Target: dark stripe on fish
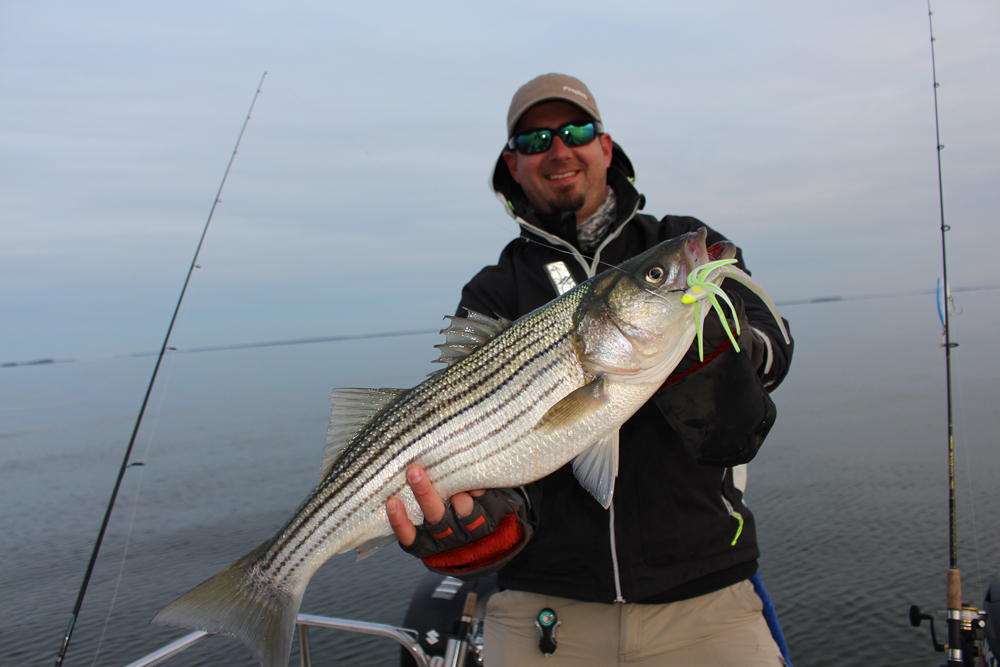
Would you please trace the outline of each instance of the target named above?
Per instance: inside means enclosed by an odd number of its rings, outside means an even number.
[[[384,446],[376,450],[353,446],[343,454],[349,456],[341,460],[328,476],[330,480],[336,479],[336,473],[353,467],[357,468],[335,486],[325,485],[303,503],[303,507],[316,502],[315,509],[298,517],[295,526],[285,526],[293,531],[280,541],[284,546],[259,563],[263,569],[272,570],[279,554],[283,552],[287,555],[277,566],[277,572],[284,570],[290,557],[315,534],[315,529],[302,535],[302,529],[314,520],[318,513],[332,516],[350,500],[357,500],[355,494],[344,498],[332,508],[325,505],[328,500],[358,481],[358,477],[367,472],[367,477],[357,484],[358,491],[369,484],[376,475],[392,471],[386,478],[392,479],[402,466],[381,466],[381,471],[367,464],[382,458],[387,458],[387,464],[400,457],[412,460],[429,451],[429,447],[414,454],[409,446],[402,446],[397,453],[387,455],[392,446]],[[446,398],[432,391],[441,383],[433,383],[418,395],[410,398],[419,400],[405,406],[409,412],[406,426],[391,439],[396,442],[404,441],[415,443],[432,431],[454,421],[491,398],[511,383],[521,373],[509,374],[510,363],[497,363],[497,356],[482,354],[473,367],[467,369],[464,378],[483,370],[489,371],[472,386],[466,386],[463,392],[465,396],[481,394],[461,410],[442,421],[434,423],[417,436],[412,434],[426,425],[442,406],[454,400],[454,395],[448,392]],[[549,318],[544,318],[527,331],[527,336],[518,340],[520,344],[507,358],[518,358],[551,332]],[[569,331],[520,365],[525,368],[550,353],[568,339]],[[383,489],[384,485],[377,488],[343,515],[335,525],[326,530],[327,535],[354,515],[357,508]],[[362,436],[370,440],[388,430],[385,425],[389,420],[380,420],[379,427]],[[535,372],[532,377],[543,375],[562,360],[561,356]],[[316,545],[299,554],[296,565],[309,557]],[[457,451],[434,465],[439,466],[465,449]],[[296,568],[294,564],[280,580],[286,580]],[[468,424],[446,436],[451,437],[468,428]],[[442,377],[442,383],[449,387],[451,378]],[[523,411],[507,423],[512,423],[523,416]],[[504,379],[499,382],[494,381],[499,377]]]

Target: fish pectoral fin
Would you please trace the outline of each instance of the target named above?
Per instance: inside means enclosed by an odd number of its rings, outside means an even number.
[[[619,432],[616,428],[612,433],[607,434],[572,460],[574,473],[581,485],[588,490],[603,507],[609,508],[614,490],[614,484],[618,469]],[[593,381],[575,390],[551,407],[536,425],[536,429],[542,432],[552,432],[579,424],[595,414],[608,400],[605,376],[600,376]]]
[[[618,429],[600,439],[591,447],[573,459],[572,463],[574,474],[582,486],[589,491],[606,510],[610,505],[613,497],[615,480],[618,472],[619,433]]]
[[[571,426],[584,420],[591,416],[604,405],[607,400],[604,377],[599,377],[593,381],[575,390],[563,398],[549,409],[542,417],[536,425],[536,429],[544,433],[550,433]]]
[[[357,554],[356,560],[360,561],[365,559],[384,547],[397,542],[397,539],[394,534],[389,534],[370,539],[359,544],[353,547]]]
[[[406,389],[381,388],[377,389],[354,388],[334,389],[331,395],[331,415],[319,478],[321,482],[330,471],[344,449],[365,426],[372,422],[375,418],[410,391]]]

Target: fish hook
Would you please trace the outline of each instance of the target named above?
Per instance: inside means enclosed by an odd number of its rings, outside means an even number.
[[[687,277],[688,288],[682,297],[682,304],[695,304],[698,347],[700,361],[704,361],[703,344],[703,319],[701,315],[701,301],[708,299],[718,314],[724,328],[736,351],[740,352],[740,347],[729,325],[726,317],[718,298],[719,296],[727,303],[733,316],[737,336],[740,332],[739,319],[734,305],[722,289],[716,285],[707,281],[713,271],[726,265],[736,263],[737,259],[722,259],[703,264],[692,271]]]

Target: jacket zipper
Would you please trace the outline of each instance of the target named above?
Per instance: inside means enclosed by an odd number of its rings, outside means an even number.
[[[616,596],[614,603],[626,603],[622,593],[619,565],[617,555],[615,532],[615,522],[614,503],[613,498],[609,508],[610,548],[611,552]],[[639,209],[640,197],[633,204],[632,211],[616,230],[604,240],[595,252],[593,263],[588,271],[589,276],[595,276],[601,252],[609,243],[620,235],[624,228],[635,216]]]
[[[521,218],[514,216],[517,222],[523,227],[527,228],[554,243],[566,247],[583,267],[589,277],[593,277],[599,264],[600,254],[607,245],[621,234],[624,228],[635,216],[639,209],[641,197],[635,200],[631,212],[613,232],[606,237],[595,252],[592,264],[588,264],[580,252],[574,247],[560,238],[534,226]],[[614,503],[612,499],[609,509],[610,549],[611,553],[616,596],[614,603],[626,603],[622,594],[619,565],[617,555],[615,534]],[[504,200],[498,193],[498,199]]]
[[[594,253],[593,261],[588,270],[588,276],[592,277],[596,275],[601,253],[605,247],[621,234],[625,226],[634,218],[638,211],[640,203],[642,200],[641,196],[633,202],[633,207],[631,212],[619,226],[612,233],[607,236]]]
[[[615,520],[614,503],[612,499],[609,509],[610,537],[610,542],[616,597],[614,602],[619,603],[625,603],[622,593],[618,560],[617,555],[615,533]]]
[[[588,278],[596,275],[600,255],[604,247],[620,235],[626,225],[634,218],[638,211],[642,197],[638,197],[633,204],[632,211],[612,233],[608,235],[595,252],[592,263],[588,263],[583,255],[570,243],[533,225],[522,218],[514,216],[520,226],[533,232],[549,241],[555,245],[561,246],[567,249],[584,269]]]

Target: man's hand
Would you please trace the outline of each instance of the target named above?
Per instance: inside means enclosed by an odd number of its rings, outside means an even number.
[[[704,320],[703,327],[703,346],[705,361],[699,358],[699,347],[696,339],[663,386],[668,386],[686,374],[706,365],[713,352],[729,344],[730,339],[720,319],[717,311],[713,308]],[[734,307],[741,331],[738,337],[741,353],[746,356],[754,370],[759,369],[764,361],[766,345],[752,329],[746,316],[744,303],[737,294],[729,294],[730,299]],[[731,331],[736,335],[736,325],[731,313],[727,312],[727,321]],[[704,307],[709,307],[706,300]]]
[[[407,480],[428,525],[438,524],[444,519],[446,511],[444,501],[432,485],[424,470],[418,465],[411,465],[406,472]],[[397,539],[403,547],[410,547],[417,538],[417,528],[408,517],[403,503],[397,497],[390,497],[385,505],[390,524]],[[486,490],[476,490],[457,494],[451,497],[451,506],[461,519],[471,514],[474,508],[474,499],[483,495]]]
[[[421,559],[431,571],[470,580],[496,571],[517,555],[531,537],[533,530],[528,521],[526,497],[517,489],[492,489],[464,492],[451,496],[449,508],[432,485],[425,471],[419,465],[412,465],[406,471],[407,481],[425,518],[421,525],[416,527],[407,515],[403,502],[394,496],[386,501],[386,509],[391,527],[403,550]]]
[[[754,457],[774,422],[776,409],[758,375],[758,370],[763,364],[767,346],[750,327],[742,300],[730,294],[741,328],[739,337],[740,353],[734,354],[729,351],[729,337],[714,309],[704,320],[705,360],[699,361],[697,342],[693,343],[676,369],[652,398],[667,422],[680,436],[686,448],[699,464],[720,467],[727,467],[748,462]],[[729,326],[735,332],[735,323],[730,319]]]

